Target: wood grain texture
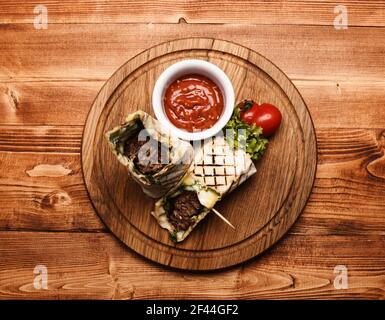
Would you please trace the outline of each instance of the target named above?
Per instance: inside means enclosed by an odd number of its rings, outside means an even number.
[[[31,125],[74,125],[83,126],[85,121],[88,110],[97,93],[103,85],[104,81],[38,81],[20,82],[12,82],[0,83],[0,124],[18,124],[26,126]],[[33,127],[28,128],[33,129]]]
[[[276,299],[347,299],[385,299],[385,277],[383,248],[384,236],[303,236],[295,235],[285,238],[261,257],[248,262],[237,268],[212,273],[180,272],[152,263],[134,253],[109,234],[81,233],[56,233],[0,232],[0,255],[0,299],[76,299],[80,297],[90,299]],[[36,290],[33,286],[33,268],[38,264],[44,264],[48,269],[48,290]],[[333,283],[335,278],[334,267],[341,264],[346,265],[349,272],[349,290],[335,290]]]
[[[62,131],[60,127],[29,130],[19,126],[13,127],[0,127],[0,163],[2,168],[15,171],[12,175],[0,175],[0,196],[1,216],[0,230],[22,230],[78,231],[82,230],[90,232],[104,230],[103,226],[90,204],[80,169],[81,127],[74,128],[72,132],[77,135],[75,154],[65,154],[68,141],[55,139],[56,136],[65,136],[66,130]],[[364,129],[339,129],[323,128],[317,130],[318,158],[318,168],[312,194],[303,213],[289,233],[316,235],[385,235],[385,204],[382,200],[385,195],[385,173],[380,169],[384,167],[385,158],[384,153],[385,140],[383,131]],[[64,168],[71,170],[71,174],[58,177],[54,179],[43,176],[33,178],[26,173],[42,164],[51,165],[60,165]],[[54,199],[58,191],[69,196],[71,203],[57,201],[53,206],[43,205],[50,202],[43,199]],[[46,132],[46,141],[56,141],[48,148],[42,149],[34,140],[41,141],[41,132]],[[22,141],[28,140],[28,152],[21,152],[27,144],[15,141],[12,136],[22,136]]]
[[[44,126],[40,127],[16,126],[0,126],[0,166],[15,172],[11,175],[0,175],[0,205],[2,209],[0,230],[43,230],[58,231],[62,230],[73,231],[103,231],[103,226],[88,200],[87,192],[83,182],[80,166],[80,157],[82,126],[66,127]],[[361,234],[383,235],[385,231],[385,205],[383,201],[385,186],[385,173],[380,169],[384,167],[385,158],[384,154],[385,138],[382,130],[364,129],[343,129],[321,128],[316,130],[318,150],[318,168],[312,194],[303,213],[290,232],[311,235]],[[32,177],[26,173],[41,165],[60,166],[65,169],[72,170],[70,174],[54,178],[44,176]],[[72,199],[70,207],[64,202],[56,202],[54,206],[43,205],[45,199],[51,199],[56,190],[66,194]],[[66,153],[71,144],[70,154]],[[334,217],[331,224],[329,217]],[[356,205],[350,204],[353,199]]]
[[[65,154],[71,153],[79,154],[80,150],[83,126],[70,125],[64,126],[52,126],[22,125],[0,125],[0,151],[19,152],[53,152]],[[59,113],[55,113],[55,117],[62,118]],[[49,108],[45,111],[48,112]]]
[[[341,81],[366,80],[383,83],[385,71],[384,47],[385,34],[382,28],[350,28],[346,30],[337,30],[328,26],[290,26],[232,25],[209,25],[185,24],[177,25],[112,24],[102,25],[76,24],[52,25],[46,30],[35,30],[33,25],[26,24],[18,25],[0,25],[2,37],[0,48],[0,81],[53,80],[57,79],[78,80],[105,80],[120,66],[132,57],[145,49],[165,41],[189,37],[211,37],[235,42],[245,46],[265,56],[272,61],[292,79],[297,80],[308,79]]]
[[[243,262],[259,254],[271,246],[290,228],[301,212],[312,189],[316,165],[316,150],[314,129],[307,108],[297,90],[287,77],[274,65],[264,57],[244,47],[222,40],[206,38],[191,38],[168,42],[149,49],[125,63],[106,83],[93,103],[85,125],[82,147],[82,166],[86,185],[92,202],[99,215],[113,233],[133,250],[156,262],[178,268],[190,270],[208,270],[224,268]],[[161,229],[150,214],[156,201],[150,201],[127,176],[127,171],[114,157],[105,139],[105,133],[120,124],[128,114],[140,109],[152,114],[151,99],[154,85],[161,73],[172,64],[183,59],[201,59],[214,63],[226,72],[234,87],[236,102],[245,97],[251,97],[257,101],[267,101],[279,106],[284,119],[279,131],[270,141],[267,152],[257,165],[257,174],[238,190],[217,205],[217,209],[233,222],[236,232],[223,232],[223,225],[217,223],[212,215],[199,225],[184,242],[176,245],[169,238],[169,233]],[[281,149],[287,150],[283,159]]]
[[[97,217],[89,201],[82,179],[79,154],[73,155],[59,154],[55,155],[43,153],[32,153],[24,152],[20,154],[11,152],[0,152],[0,164],[2,171],[0,178],[0,199],[1,204],[0,225],[0,230],[54,230],[59,231],[68,230],[73,231],[90,230],[97,231],[104,230],[104,226]]]
[[[50,24],[61,23],[69,24],[74,23],[176,23],[182,20],[189,23],[242,24],[308,25],[332,25],[335,18],[334,8],[339,5],[344,5],[348,8],[349,26],[385,26],[385,2],[377,0],[355,1],[342,0],[338,1],[312,0],[298,0],[292,1],[276,0],[265,1],[259,0],[255,1],[235,0],[228,1],[206,0],[161,0],[139,1],[135,0],[91,1],[54,1],[42,0],[37,3],[46,6],[48,10]],[[0,23],[33,23],[35,15],[33,11],[37,1],[31,0],[23,1],[23,4],[1,0],[0,5]]]
[[[50,22],[48,30],[34,30],[33,25],[33,1],[12,2],[1,0],[0,5],[0,141],[0,298],[107,298],[208,298],[357,298],[384,299],[384,252],[383,248],[385,227],[384,188],[385,179],[384,134],[385,129],[384,56],[385,45],[383,1],[268,1],[231,2],[216,8],[215,1],[206,1],[208,7],[202,8],[197,1],[162,1],[155,7],[153,1],[95,1],[38,1],[48,5]],[[315,187],[304,212],[286,237],[270,250],[257,259],[239,267],[217,273],[199,274],[171,271],[137,256],[108,234],[88,201],[80,170],[80,152],[82,128],[90,105],[104,82],[123,63],[137,53],[160,42],[188,36],[216,37],[238,42],[268,57],[292,79],[307,103],[316,127],[318,150],[318,166]],[[49,266],[50,290],[37,292],[32,289],[33,267],[42,261]],[[349,11],[349,30],[337,31],[331,26],[334,18],[333,8],[337,4],[346,4]],[[334,290],[332,270],[339,263],[349,267],[349,290]],[[53,177],[27,175],[61,173],[71,170],[71,174]],[[66,193],[65,197],[54,194],[55,189]],[[47,232],[20,232],[16,230],[38,230]],[[177,23],[181,17],[192,24]],[[246,5],[249,14],[243,14]]]
[[[0,125],[4,124],[1,129],[3,133],[2,137],[9,137],[8,132],[13,133],[17,129],[21,135],[23,130],[16,126],[8,126],[13,125],[27,126],[27,130],[33,130],[35,125],[59,125],[69,136],[72,129],[79,136],[81,131],[80,127],[84,125],[89,108],[105,81],[54,81],[12,82],[0,83]],[[293,82],[301,93],[309,109],[316,128],[369,128],[376,129],[385,128],[385,100],[383,92],[385,82],[376,82],[363,79],[359,81],[304,80],[294,80]],[[45,144],[47,150],[56,148],[55,144]],[[15,103],[12,97],[17,97],[17,108]],[[66,151],[74,150],[71,145]],[[31,133],[31,138],[36,139],[35,135]],[[61,116],[64,110],[67,116]]]

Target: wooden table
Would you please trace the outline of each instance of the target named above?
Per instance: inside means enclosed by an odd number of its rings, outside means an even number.
[[[35,1],[0,1],[0,294],[0,298],[41,299],[95,298],[99,299],[226,298],[362,298],[377,299],[385,296],[385,1],[226,1],[221,4],[216,1],[94,1],[38,1],[48,8],[48,29],[36,30],[33,26]],[[257,51],[273,61],[292,79],[307,103],[315,125],[318,145],[318,168],[313,192],[302,215],[287,235],[266,253],[238,267],[211,273],[180,272],[149,262],[121,244],[104,226],[89,201],[82,177],[80,158],[82,131],[89,108],[103,84],[121,64],[143,50],[160,42],[190,36],[214,37],[237,42]],[[335,18],[334,7],[341,4],[348,8],[348,30],[336,30],[332,24]],[[42,264],[48,269],[48,289],[36,289],[34,285],[34,267]],[[334,267],[344,265],[348,272],[348,289],[336,289]]]

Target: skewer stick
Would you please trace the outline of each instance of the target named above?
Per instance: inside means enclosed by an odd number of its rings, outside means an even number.
[[[235,227],[220,213],[214,208],[210,209],[220,218],[232,228],[235,229]]]

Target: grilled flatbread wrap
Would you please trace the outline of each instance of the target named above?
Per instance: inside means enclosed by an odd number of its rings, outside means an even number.
[[[192,146],[188,143],[168,134],[161,126],[159,122],[143,111],[139,110],[129,115],[123,124],[114,128],[106,133],[106,137],[112,151],[120,162],[128,168],[129,175],[140,185],[144,193],[153,198],[160,198],[168,191],[177,184],[186,173],[193,161],[194,155]]]
[[[154,211],[151,213],[157,220],[160,226],[168,230],[171,238],[175,242],[181,242],[188,236],[193,229],[211,210],[216,203],[220,198],[220,194],[214,190],[202,184],[192,173],[188,173],[179,184],[166,195],[156,202]],[[178,224],[178,216],[176,216],[174,220],[170,215],[170,210],[172,210],[173,203],[185,195],[192,195],[195,199],[188,199],[189,202],[193,201],[193,204],[181,206],[181,209],[185,211],[180,213],[185,215],[187,210],[192,210],[196,213],[181,222],[184,224],[181,228]]]
[[[239,149],[235,150],[229,146],[223,137],[218,136],[213,139],[208,141],[202,146],[195,149],[195,158],[189,172],[181,182],[161,199],[156,202],[154,210],[152,214],[157,220],[160,226],[168,230],[173,241],[178,242],[183,241],[191,232],[194,228],[211,210],[218,201],[233,190],[257,171],[248,154],[244,151]]]
[[[251,176],[256,173],[256,168],[249,155],[243,149],[235,149],[229,146],[223,136],[216,136],[211,139],[209,139],[204,143],[202,147],[195,148],[195,156],[193,169],[193,173],[197,180],[203,184],[215,190],[220,194],[222,198],[227,194],[231,192]]]

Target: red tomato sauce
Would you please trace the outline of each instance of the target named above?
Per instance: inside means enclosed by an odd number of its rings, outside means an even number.
[[[190,132],[199,131],[210,128],[220,119],[224,105],[222,93],[217,84],[205,76],[193,74],[189,74],[182,77],[170,84],[165,93],[164,100],[164,109],[167,116],[172,123],[177,127]]]

